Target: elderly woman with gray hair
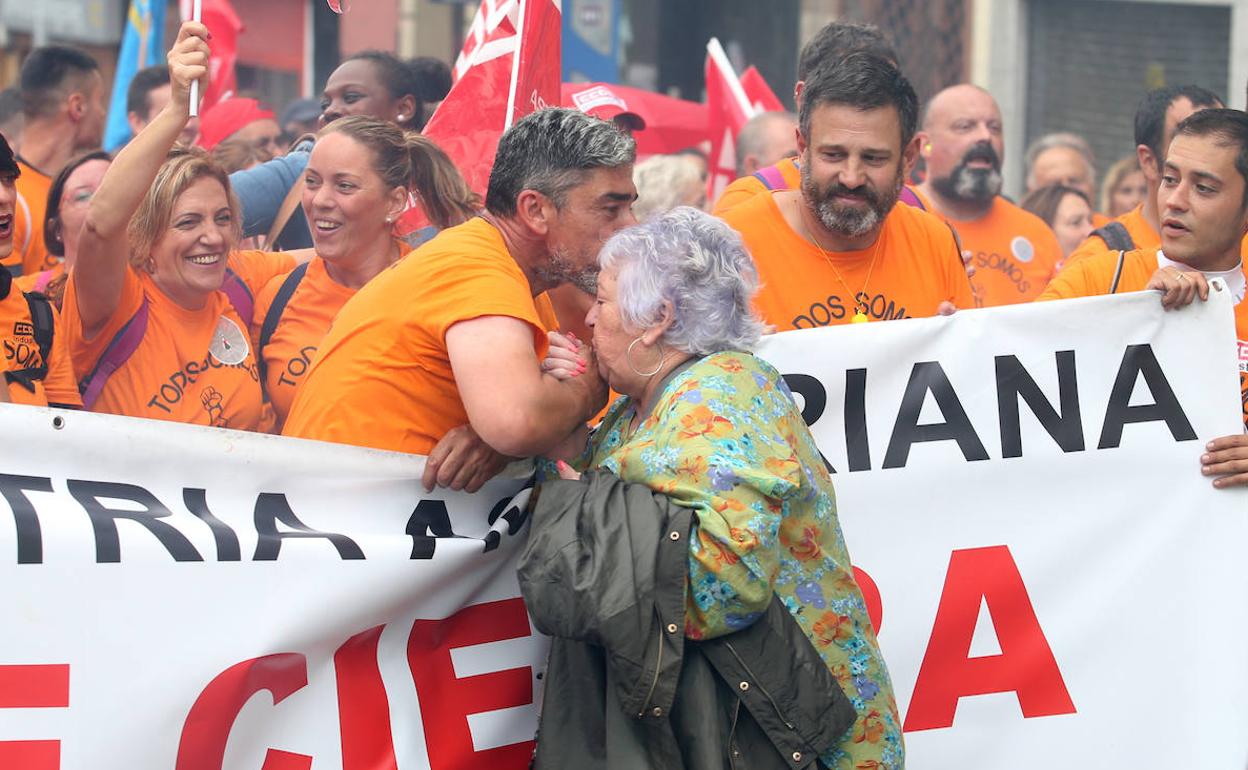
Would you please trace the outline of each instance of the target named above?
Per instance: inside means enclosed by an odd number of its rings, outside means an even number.
[[[900,769],[905,766],[901,729],[890,681],[839,528],[831,478],[785,382],[775,369],[749,352],[765,328],[750,309],[758,274],[738,235],[720,220],[684,206],[613,236],[601,251],[597,298],[588,316],[598,373],[621,395],[592,434],[581,430],[563,447],[558,479],[541,485],[520,574],[525,599],[539,628],[555,638],[548,667],[535,767],[639,768],[811,767]],[[555,339],[544,368],[557,377],[592,376],[574,362],[590,352]]]

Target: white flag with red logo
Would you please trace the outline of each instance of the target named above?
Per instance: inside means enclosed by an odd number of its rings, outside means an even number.
[[[736,73],[718,40],[713,38],[708,42],[705,69],[706,92],[709,116],[709,126],[712,143],[708,184],[708,199],[713,202],[718,199],[724,188],[736,178],[735,140],[737,135],[749,119],[759,111],[748,98]]]
[[[235,65],[237,57],[237,37],[246,29],[228,0],[202,0],[201,21],[209,30],[212,38],[209,42],[210,53],[209,66],[209,85],[201,95],[200,114],[217,103],[233,95],[237,88]],[[192,0],[180,0],[179,6],[182,20],[190,20],[192,13]]]
[[[546,107],[559,105],[561,74],[560,36],[561,30],[561,0],[483,0],[454,69],[455,83],[423,131],[449,155],[473,190],[484,195],[501,133],[527,114]],[[399,232],[406,235],[428,223],[420,209],[410,209],[399,222]]]

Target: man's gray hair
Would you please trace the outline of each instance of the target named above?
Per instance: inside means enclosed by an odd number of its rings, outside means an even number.
[[[1037,159],[1043,152],[1055,148],[1066,148],[1074,150],[1083,157],[1087,165],[1090,181],[1095,177],[1095,162],[1093,152],[1089,143],[1082,136],[1069,132],[1056,132],[1042,136],[1031,143],[1026,150],[1024,157],[1024,163],[1027,170],[1027,185],[1029,189],[1033,187],[1034,177],[1033,167]]]
[[[499,216],[513,216],[517,209],[517,198],[524,189],[534,190],[551,199],[557,208],[563,208],[568,191],[584,181],[588,172],[598,168],[612,169],[630,165],[635,161],[636,149],[634,140],[613,124],[572,109],[552,108],[538,111],[521,119],[501,137],[488,184],[485,206],[488,211]]]
[[[607,241],[599,256],[600,267],[618,271],[616,301],[623,323],[638,330],[652,327],[661,321],[665,299],[672,304],[674,318],[661,340],[668,346],[688,354],[703,355],[724,351],[750,351],[757,343],[765,327],[751,307],[759,282],[756,267],[740,236],[723,221],[692,207],[679,207],[653,219],[620,231]]]

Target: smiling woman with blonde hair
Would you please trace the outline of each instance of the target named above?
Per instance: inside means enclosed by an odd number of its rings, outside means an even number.
[[[188,119],[190,82],[207,77],[207,30],[201,23],[184,22],[168,59],[173,93],[169,104],[119,153],[90,202],[82,230],[77,264],[70,274],[64,301],[64,326],[85,408],[96,411],[247,430],[267,429],[272,414],[263,401],[256,362],[247,334],[253,316],[253,294],[275,275],[294,266],[291,256],[235,251],[240,234],[239,208],[225,172],[201,149],[172,149]]]

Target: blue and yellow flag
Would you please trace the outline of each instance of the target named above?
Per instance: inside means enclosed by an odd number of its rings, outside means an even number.
[[[128,87],[136,72],[141,69],[165,62],[164,29],[166,0],[131,0],[127,23],[120,50],[112,92],[104,141],[104,148],[111,153],[126,143],[132,137],[127,118],[126,100]]]

